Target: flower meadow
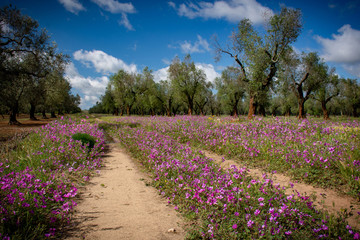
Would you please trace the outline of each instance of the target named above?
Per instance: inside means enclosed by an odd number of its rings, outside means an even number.
[[[153,130],[172,137],[181,143],[186,143],[197,148],[211,151],[227,157],[236,159],[250,166],[261,167],[269,172],[274,171],[285,173],[295,180],[300,180],[313,185],[322,187],[341,188],[353,197],[360,199],[360,121],[336,122],[327,122],[279,118],[257,118],[253,121],[237,121],[233,118],[193,117],[183,116],[174,118],[159,117],[146,119],[138,117],[124,118],[119,121],[142,123],[148,130]]]
[[[255,166],[261,166],[269,170],[278,169],[283,172],[287,171],[291,176],[318,185],[327,180],[324,186],[336,187],[336,183],[330,180],[330,176],[335,174],[341,178],[341,184],[358,187],[359,168],[357,151],[359,143],[359,122],[328,123],[282,119],[259,119],[244,122],[228,118],[198,117],[181,116],[172,118],[160,117],[121,117],[111,124],[111,135],[119,140],[129,151],[152,175],[154,185],[164,197],[190,220],[188,238],[223,239],[360,239],[359,231],[350,227],[346,221],[347,213],[343,212],[336,216],[318,210],[309,196],[302,195],[294,189],[292,195],[286,195],[284,188],[277,185],[265,173],[262,179],[253,179],[246,168],[238,168],[233,166],[229,169],[223,169],[213,160],[205,156],[200,149],[204,149],[240,159]],[[359,187],[348,194],[358,196]]]
[[[61,227],[68,223],[73,209],[76,204],[77,187],[80,183],[88,180],[95,170],[100,167],[102,162],[101,158],[105,142],[104,134],[96,124],[91,124],[85,120],[62,119],[44,126],[39,130],[31,134],[17,145],[16,149],[7,153],[2,153],[0,163],[0,239],[39,239],[55,237]],[[75,133],[85,133],[97,140],[92,149],[88,145],[81,142],[71,138]]]

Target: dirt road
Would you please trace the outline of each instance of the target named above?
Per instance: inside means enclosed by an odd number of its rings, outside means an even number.
[[[83,195],[83,199],[76,208],[72,229],[69,233],[71,235],[66,239],[104,239],[108,240],[119,239],[140,239],[144,240],[149,239],[159,240],[174,239],[184,239],[185,234],[181,226],[182,222],[173,207],[168,205],[166,200],[160,197],[157,191],[153,187],[147,186],[146,174],[142,172],[134,163],[129,156],[124,153],[114,142],[110,146],[110,151],[105,159],[105,163],[106,167],[102,169],[99,176],[92,179],[84,191]]]

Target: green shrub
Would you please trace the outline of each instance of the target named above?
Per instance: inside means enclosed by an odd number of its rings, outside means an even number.
[[[88,147],[90,151],[94,146],[96,141],[94,137],[90,136],[89,134],[83,133],[77,133],[72,136],[73,141],[74,140],[76,140],[81,141],[82,145],[84,145],[88,144]]]

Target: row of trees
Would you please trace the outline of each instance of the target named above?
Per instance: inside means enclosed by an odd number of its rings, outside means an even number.
[[[222,71],[221,77],[215,79],[214,83],[207,82],[204,72],[196,67],[189,54],[182,62],[177,56],[169,67],[169,79],[155,82],[152,71],[146,68],[140,73],[129,73],[122,70],[111,76],[105,93],[99,102],[88,111],[92,113],[111,113],[117,115],[129,114],[150,115],[158,114],[169,116],[179,114],[210,114],[214,115],[225,114],[235,115],[248,113],[251,100],[248,92],[247,83],[240,78],[241,70],[235,67],[229,67]],[[278,74],[272,85],[271,90],[262,96],[258,96],[254,112],[263,115],[267,114],[278,115],[291,115],[296,114],[300,117],[306,117],[305,111],[315,115],[323,114],[325,119],[329,119],[329,111],[333,114],[341,114],[357,116],[357,112],[360,107],[360,87],[356,80],[339,78],[319,57],[316,53],[310,53],[299,55],[292,53],[291,63],[297,62],[298,66],[285,65]]]
[[[196,68],[189,55],[182,61],[176,56],[168,70],[169,75],[168,79],[155,83],[151,71],[146,67],[142,74],[127,73],[122,70],[111,77],[105,95],[89,112],[111,112],[115,114],[131,113],[144,114],[165,114],[169,116],[173,114],[186,113],[190,115],[194,112],[198,114],[218,114],[229,113],[233,115],[248,113],[248,118],[252,118],[256,114],[281,114],[288,115],[297,113],[299,118],[306,118],[305,109],[312,113],[317,115],[322,111],[325,119],[329,118],[329,108],[335,114],[351,114],[357,117],[357,111],[360,106],[360,88],[356,80],[346,79],[340,79],[335,73],[335,69],[330,69],[324,61],[314,52],[298,54],[294,51],[291,44],[295,42],[302,30],[301,11],[296,9],[282,8],[281,12],[268,18],[263,35],[256,31],[249,19],[245,19],[240,22],[236,31],[231,36],[226,48],[221,46],[215,37],[214,44],[217,53],[215,59],[219,60],[224,54],[233,58],[236,65],[225,69],[222,73],[221,77],[216,79],[214,83],[207,82],[204,72]]]
[[[39,29],[39,23],[26,15],[22,15],[20,11],[10,5],[0,9],[0,108],[1,114],[10,113],[9,124],[19,124],[16,118],[17,114],[21,111],[28,111],[30,114],[30,118],[35,120],[35,111],[41,111],[46,119],[45,112],[51,112],[52,117],[55,117],[55,110],[60,114],[69,112],[82,111],[78,106],[80,103],[80,97],[72,95],[70,91],[71,87],[68,81],[64,77],[65,68],[69,61],[69,57],[61,53],[57,52],[57,47],[55,43],[50,41],[50,38],[45,29]]]

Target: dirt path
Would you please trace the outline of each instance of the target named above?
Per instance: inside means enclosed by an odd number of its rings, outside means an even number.
[[[360,206],[358,202],[354,199],[348,196],[344,195],[340,195],[336,192],[332,190],[328,189],[317,188],[303,183],[292,183],[294,184],[293,188],[286,189],[286,194],[292,194],[294,189],[295,189],[302,194],[308,194],[306,195],[316,194],[316,205],[321,208],[327,210],[331,213],[335,213],[340,212],[344,209],[350,209],[350,206],[354,206],[355,210],[353,211],[354,215],[348,219],[349,224],[354,227],[360,228],[360,223],[359,216],[356,212],[360,212]],[[223,161],[223,157],[208,151],[201,151],[208,157],[213,159],[220,164],[222,168],[228,168],[232,165],[239,167],[243,167],[239,163],[232,160],[227,160]],[[273,174],[272,179],[276,185],[278,183],[282,186],[289,186],[291,181],[292,182],[290,178],[282,174]],[[249,173],[252,176],[260,179],[264,173],[258,169],[247,168],[250,170]]]
[[[100,176],[93,178],[90,182],[83,194],[83,199],[76,208],[73,228],[69,233],[71,236],[66,239],[104,239],[108,240],[117,239],[140,239],[144,240],[149,239],[159,240],[174,239],[184,239],[185,233],[181,227],[182,223],[175,210],[171,206],[167,205],[167,201],[159,196],[158,192],[152,187],[146,185],[146,174],[140,171],[130,157],[123,152],[116,144],[110,144],[110,149],[109,156],[104,159],[106,167],[101,170]]]

